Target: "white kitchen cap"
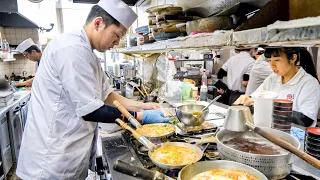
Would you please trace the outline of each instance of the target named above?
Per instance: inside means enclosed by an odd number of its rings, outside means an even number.
[[[16,49],[17,50],[21,53],[22,53],[26,50],[33,45],[35,45],[35,44],[31,38],[25,40],[21,43],[20,43]]]
[[[98,5],[102,8],[114,18],[119,22],[126,28],[128,29],[133,23],[137,18],[137,14],[125,3],[121,0],[100,0],[97,5]]]

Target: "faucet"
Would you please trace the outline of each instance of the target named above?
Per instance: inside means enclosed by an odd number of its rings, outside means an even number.
[[[22,72],[23,77],[25,77],[26,74],[27,76],[27,72],[25,71]]]

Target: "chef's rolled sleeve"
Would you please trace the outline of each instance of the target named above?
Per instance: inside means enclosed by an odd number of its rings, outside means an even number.
[[[81,117],[86,115],[100,108],[104,103],[101,99],[102,94],[101,93],[102,80],[100,78],[97,74],[98,71],[97,68],[101,68],[100,63],[92,54],[92,49],[88,48],[84,50],[83,46],[72,45],[65,48],[57,51],[64,51],[54,53],[56,59],[66,59],[60,62],[61,63],[58,67],[58,73],[61,80],[63,89],[65,89],[68,94],[73,105],[75,107],[77,116]]]

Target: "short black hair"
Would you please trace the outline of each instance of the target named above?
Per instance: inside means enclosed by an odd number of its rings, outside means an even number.
[[[103,21],[104,21],[105,27],[106,28],[110,25],[115,24],[113,25],[119,26],[121,25],[120,22],[119,22],[113,17],[102,8],[98,5],[94,5],[91,9],[91,10],[88,15],[86,20],[85,25],[88,25],[93,19],[98,17],[102,17]]]
[[[31,45],[28,49],[24,50],[30,54],[32,53],[32,50],[34,50],[39,53],[41,53],[40,49],[37,47],[39,46],[33,45],[32,46]]]

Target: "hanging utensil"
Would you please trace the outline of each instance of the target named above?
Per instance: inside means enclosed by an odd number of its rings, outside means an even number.
[[[249,108],[245,106],[231,106],[228,110],[227,116],[224,123],[224,127],[226,130],[240,132],[248,131],[249,129],[275,144],[285,149],[299,157],[318,169],[320,169],[320,161],[306,153],[298,149],[292,145],[280,138],[272,134],[267,132],[261,128],[254,125],[252,120],[252,116]],[[232,118],[233,115],[239,115],[239,117],[237,118]]]
[[[144,84],[141,84],[141,86],[145,93],[148,98],[149,95],[146,90]]]

